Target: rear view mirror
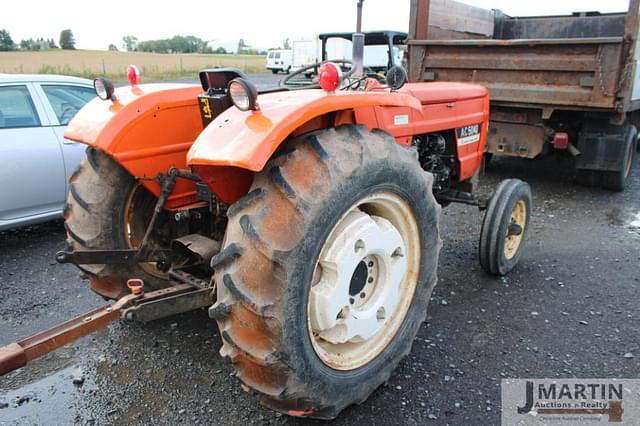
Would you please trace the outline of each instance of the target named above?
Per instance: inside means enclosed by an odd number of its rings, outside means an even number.
[[[398,65],[394,65],[387,71],[386,78],[387,84],[391,90],[397,90],[401,88],[405,84],[407,80],[407,74],[404,68]]]

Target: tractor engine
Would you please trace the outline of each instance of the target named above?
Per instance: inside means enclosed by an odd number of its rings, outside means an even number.
[[[450,189],[452,176],[454,175],[455,155],[449,152],[447,142],[444,136],[440,134],[424,134],[413,137],[413,144],[418,150],[420,164],[424,170],[434,174],[433,192],[436,194]]]

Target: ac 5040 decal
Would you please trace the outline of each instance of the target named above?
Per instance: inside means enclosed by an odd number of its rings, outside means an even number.
[[[477,142],[480,140],[480,124],[475,124],[456,129],[457,142],[458,146],[461,146]]]

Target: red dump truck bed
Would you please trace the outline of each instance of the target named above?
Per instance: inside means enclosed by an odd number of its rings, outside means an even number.
[[[640,106],[640,81],[636,80],[638,56],[635,47],[638,31],[638,1],[633,1],[628,12],[605,14],[592,12],[563,16],[510,17],[496,10],[486,10],[450,1],[440,0],[412,1],[412,14],[430,17],[425,7],[430,7],[433,28],[439,28],[440,34],[431,29],[427,34],[422,27],[415,28],[408,43],[412,54],[411,59],[410,76],[413,81],[470,81],[488,86],[494,103],[557,108],[591,108],[621,111],[636,109]],[[442,4],[450,10],[446,19],[442,19],[438,12]]]
[[[491,100],[491,118],[486,153],[531,158],[556,150],[564,150],[575,157],[578,180],[591,185],[603,185],[612,189],[622,189],[631,168],[635,151],[640,104],[640,51],[637,47],[640,0],[631,0],[627,11],[618,13],[580,12],[565,16],[511,17],[497,10],[488,10],[449,0],[411,0],[411,19],[407,43],[409,47],[409,76],[411,81],[460,81],[481,84],[489,89]]]

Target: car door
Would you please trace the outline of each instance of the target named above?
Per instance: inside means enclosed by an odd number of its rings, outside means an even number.
[[[63,157],[60,145],[52,128],[41,101],[38,97],[32,83],[0,83],[0,181],[3,185],[0,189],[0,229],[15,225],[31,223],[48,216],[54,216],[61,211],[65,194],[65,177]]]
[[[61,146],[62,150],[65,173],[65,179],[66,191],[68,191],[68,181],[72,173],[74,172],[85,155],[86,145],[75,142],[68,139],[64,138],[64,132],[68,123],[85,104],[96,97],[94,86],[57,83],[43,83],[35,84],[35,89],[41,93],[41,97],[47,101],[44,106],[50,116],[52,124],[52,128]]]

